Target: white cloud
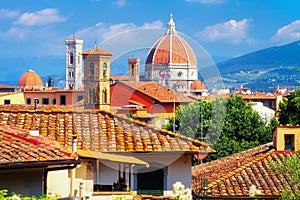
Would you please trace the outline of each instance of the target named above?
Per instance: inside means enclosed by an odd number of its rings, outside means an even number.
[[[107,31],[103,34],[103,38],[104,40],[116,35],[123,32],[131,30],[136,28],[136,25],[132,23],[121,23],[119,24],[111,25]]]
[[[64,17],[59,16],[58,11],[57,9],[49,8],[35,12],[29,13],[24,13],[13,23],[18,25],[29,26],[44,25],[58,22],[62,22],[66,20]]]
[[[114,2],[113,1],[113,5],[117,5],[119,7],[123,7],[127,5],[127,4],[126,0],[118,0]]]
[[[157,20],[157,21],[145,23],[141,26],[138,26],[133,23],[123,23],[115,24],[111,25],[103,23],[102,22],[98,23],[94,26],[83,29],[77,32],[76,33],[76,37],[86,40],[90,40],[94,41],[98,39],[103,40],[107,40],[107,39],[115,36],[121,33],[132,30],[142,28],[160,28],[164,25],[161,21]]]
[[[4,19],[17,17],[19,15],[19,11],[17,10],[16,10],[0,9],[0,19]]]
[[[218,4],[222,4],[226,2],[228,0],[185,0],[188,2],[198,2],[204,4],[216,4],[214,5]]]
[[[163,26],[163,25],[162,21],[158,20],[155,21],[150,23],[144,23],[142,26],[142,28],[162,28]]]
[[[252,39],[248,38],[247,32],[251,23],[251,19],[244,19],[240,21],[237,21],[233,19],[226,22],[217,24],[210,26],[206,27],[203,31],[199,32],[196,34],[201,40],[213,42],[218,41],[222,41],[224,42],[238,44],[243,42],[248,43],[252,41]]]
[[[289,24],[278,29],[277,33],[273,36],[271,40],[275,42],[288,42],[300,39],[300,20],[296,20]]]

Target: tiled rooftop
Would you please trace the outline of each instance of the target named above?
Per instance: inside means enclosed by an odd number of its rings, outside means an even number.
[[[29,107],[8,105],[6,106],[0,106],[0,123],[6,124],[27,130],[38,130],[42,136],[46,136],[57,141],[62,145],[71,146],[73,134],[78,137],[78,149],[83,149],[102,152],[185,152],[189,153],[204,152],[213,152],[213,150],[205,143],[168,131],[159,129],[138,121],[114,115],[108,112],[96,110],[73,110],[67,107],[63,109],[56,106],[40,107],[36,110],[29,109]]]
[[[112,54],[112,53],[100,48],[96,46],[94,47],[96,48],[88,50],[82,53],[83,57],[84,56],[95,54],[107,55],[111,56]]]
[[[284,185],[291,189],[291,186],[288,173],[280,174],[276,174],[270,165],[270,161],[282,160],[285,155],[283,154],[276,154],[275,149],[272,149],[272,144],[270,143],[246,151],[203,164],[192,167],[193,185],[193,189],[197,194],[201,189],[200,180],[204,178],[208,179],[208,187],[209,195],[216,196],[249,196],[249,189],[251,185],[255,185],[257,189],[261,190],[261,195],[274,196],[279,195],[282,190],[283,192]]]
[[[153,98],[162,103],[174,102],[175,99],[175,102],[190,102],[193,100],[183,94],[178,92],[174,92],[174,91],[169,89],[166,87],[161,85],[156,82],[127,82],[123,81],[119,83],[121,83],[126,85],[136,90]]]
[[[71,160],[75,160],[71,156],[70,152],[60,146],[57,142],[41,136],[31,136],[28,131],[15,128],[11,127],[7,125],[0,124],[0,165],[2,166],[7,164],[12,165],[15,163],[25,162],[40,161],[48,161]]]

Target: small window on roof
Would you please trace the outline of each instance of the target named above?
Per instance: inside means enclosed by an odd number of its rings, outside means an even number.
[[[285,144],[285,148],[284,150],[294,151],[294,134],[288,134],[284,136]]]

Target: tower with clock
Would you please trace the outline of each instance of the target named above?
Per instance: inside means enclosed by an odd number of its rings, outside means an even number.
[[[65,41],[66,47],[66,89],[77,89],[82,88],[82,52],[83,40],[82,40],[75,38],[74,34],[73,33],[73,37],[68,39]]]

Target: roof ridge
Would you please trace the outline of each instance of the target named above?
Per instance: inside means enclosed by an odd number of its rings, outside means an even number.
[[[246,163],[240,167],[234,170],[229,172],[221,177],[212,182],[208,184],[208,187],[212,187],[218,183],[226,179],[230,178],[236,174],[240,172],[253,165],[262,160],[268,156],[272,153],[276,152],[274,151],[276,150],[272,149],[271,150],[265,153],[262,154],[264,155],[259,155],[258,157],[247,163]]]

